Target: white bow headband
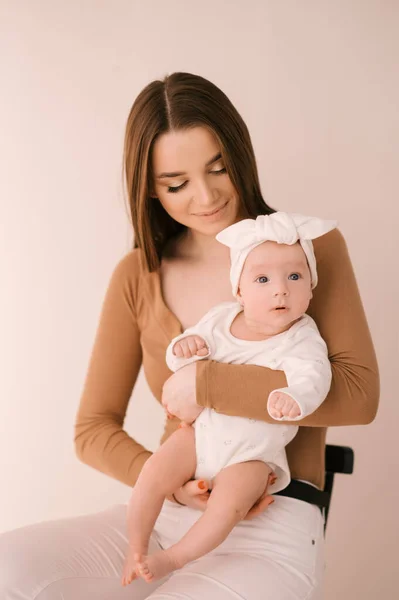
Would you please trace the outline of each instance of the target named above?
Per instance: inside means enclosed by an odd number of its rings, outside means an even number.
[[[234,295],[236,298],[240,279],[244,263],[250,251],[265,241],[272,241],[282,244],[292,245],[298,241],[303,249],[307,258],[311,274],[312,288],[317,285],[317,278],[316,261],[311,240],[321,236],[338,226],[336,221],[320,219],[293,213],[276,212],[270,215],[261,215],[254,219],[245,219],[222,230],[216,237],[218,241],[230,248],[231,263],[230,278]]]

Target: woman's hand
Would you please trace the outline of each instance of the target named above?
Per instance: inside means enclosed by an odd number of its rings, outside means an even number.
[[[192,424],[202,411],[204,409],[196,404],[196,364],[193,363],[178,370],[167,379],[163,387],[162,396],[162,404],[168,414],[176,416],[182,421]]]
[[[209,490],[212,486],[212,484],[206,480],[193,480],[188,482],[177,490],[174,494],[175,498],[171,497],[167,497],[169,501],[176,503],[176,499],[180,503],[198,510],[205,511],[210,494]],[[276,480],[275,472],[271,472],[264,492],[247,514],[243,520],[250,520],[262,513],[274,502],[273,497],[268,494],[268,486],[274,483]]]
[[[176,499],[180,503],[198,510],[205,511],[207,502],[209,498],[210,494],[208,490],[210,482],[203,480],[193,480],[187,482],[174,493],[175,499],[172,497],[168,497],[169,501],[176,503]]]
[[[268,486],[276,480],[274,473],[271,473],[265,490],[261,497],[256,501],[254,505],[247,514],[243,520],[250,520],[254,518],[264,512],[268,507],[270,505],[274,502],[274,498],[268,494]]]

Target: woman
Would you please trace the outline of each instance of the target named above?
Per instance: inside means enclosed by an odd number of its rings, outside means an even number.
[[[82,461],[132,486],[150,454],[122,429],[126,410],[141,364],[153,393],[170,413],[182,419],[195,418],[206,405],[222,413],[273,422],[264,407],[270,391],[286,386],[285,373],[257,366],[224,364],[203,360],[171,375],[165,364],[165,351],[171,339],[199,320],[215,304],[232,299],[229,278],[229,251],[215,240],[216,233],[241,218],[274,212],[262,199],[253,150],[247,128],[227,97],[215,86],[201,77],[178,72],[146,87],[136,99],[128,119],[125,142],[125,169],[136,247],[116,267],[107,291],[76,424],[76,450]],[[137,580],[125,589],[119,583],[127,543],[124,505],[94,515],[42,524],[3,534],[0,538],[0,597],[5,600],[57,600],[93,600],[197,598],[258,600],[262,598],[315,600],[322,597],[323,554],[323,517],[318,507],[301,499],[278,496],[268,510],[266,497],[233,531],[221,547],[153,585]],[[336,229],[314,241],[319,280],[309,311],[327,344],[333,372],[332,387],[327,399],[316,412],[299,422],[299,433],[287,449],[292,477],[322,488],[326,426],[368,423],[374,419],[378,402],[378,371],[370,336],[344,240]],[[207,482],[189,482],[164,504],[149,550],[173,544],[196,521],[207,500]],[[168,420],[163,441],[175,430],[180,419]]]

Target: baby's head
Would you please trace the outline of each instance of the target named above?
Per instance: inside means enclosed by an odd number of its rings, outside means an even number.
[[[262,215],[254,219],[246,219],[232,225],[219,233],[215,239],[230,247],[231,265],[230,276],[234,295],[243,306],[246,317],[260,324],[270,325],[276,323],[277,330],[287,326],[305,313],[312,297],[312,290],[317,284],[316,261],[311,240],[324,234],[336,227],[336,221],[328,221],[291,213],[276,212],[270,215]]]
[[[250,251],[245,261],[241,274],[237,291],[237,299],[243,307],[246,317],[252,322],[272,326],[279,330],[293,322],[305,313],[312,297],[312,288],[311,275],[306,256],[300,244],[297,242],[292,245],[278,243],[271,241],[266,241]]]

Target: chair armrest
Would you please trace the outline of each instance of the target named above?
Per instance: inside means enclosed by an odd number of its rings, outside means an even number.
[[[325,469],[327,472],[349,474],[353,473],[354,463],[354,452],[350,447],[331,445],[326,445],[325,460]]]

